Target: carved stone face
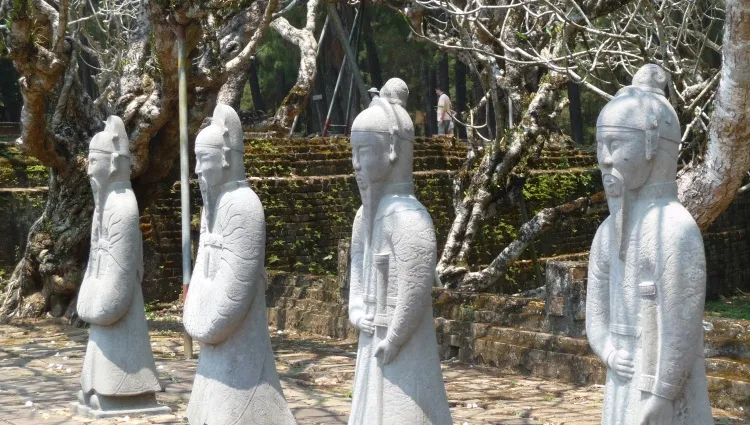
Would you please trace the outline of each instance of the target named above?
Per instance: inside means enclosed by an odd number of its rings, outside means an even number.
[[[196,158],[196,166],[195,171],[202,186],[208,187],[212,187],[221,183],[223,178],[222,149],[204,146],[196,146],[195,150]]]
[[[199,179],[199,183],[208,187],[213,187],[223,183],[224,174],[223,159],[224,133],[220,127],[215,125],[211,125],[202,130],[197,136],[195,145],[196,163],[195,172]]]
[[[93,190],[97,190],[106,186],[110,180],[111,170],[111,155],[101,152],[89,152],[87,173],[92,185]]]
[[[647,180],[650,173],[651,163],[647,160],[645,139],[646,135],[643,130],[632,130],[622,129],[612,130],[605,127],[597,130],[597,159],[602,172],[603,182],[607,196],[622,196],[622,189],[635,190],[642,186]]]
[[[355,172],[355,177],[360,190],[368,188],[374,183],[382,183],[386,182],[391,171],[390,150],[390,143],[387,137],[381,134],[365,132],[353,132],[351,138],[353,156],[352,159]]]

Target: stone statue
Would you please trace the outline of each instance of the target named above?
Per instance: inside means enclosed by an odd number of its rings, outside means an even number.
[[[77,300],[77,311],[80,318],[91,325],[90,336],[84,360],[78,403],[73,404],[74,413],[97,417],[132,414],[157,414],[170,412],[169,407],[156,405],[155,392],[162,390],[156,375],[154,359],[150,344],[141,287],[143,275],[142,240],[137,202],[130,183],[130,161],[129,142],[123,122],[118,116],[109,116],[103,131],[95,135],[90,143],[88,172],[93,192],[95,209],[92,224],[89,261]]]
[[[709,403],[703,352],[703,312],[705,293],[705,255],[701,233],[691,214],[681,205],[677,197],[676,172],[681,133],[677,114],[664,96],[668,76],[659,66],[644,65],[635,75],[632,85],[621,89],[600,113],[597,123],[597,149],[610,215],[598,229],[590,253],[586,311],[587,333],[592,349],[608,367],[602,423],[609,425],[704,425],[714,424]]]
[[[402,80],[394,78],[388,81],[367,109],[357,116],[352,126],[351,138],[355,175],[363,203],[355,217],[352,236],[349,317],[352,324],[359,329],[359,338],[350,425],[388,424],[393,425],[427,424],[447,425],[452,423],[441,371],[432,312],[431,289],[433,285],[436,261],[436,239],[432,220],[427,210],[415,197],[412,171],[414,130],[413,123],[404,107],[409,90]]]
[[[244,136],[238,114],[228,105],[217,105],[210,124],[199,133],[195,143],[196,169],[204,205],[201,217],[200,240],[195,266],[184,309],[184,323],[186,331],[201,344],[199,362],[187,413],[190,425],[270,424],[293,425],[295,421],[286,403],[276,370],[268,328],[265,298],[266,276],[264,268],[265,220],[261,202],[248,183],[244,166]]]

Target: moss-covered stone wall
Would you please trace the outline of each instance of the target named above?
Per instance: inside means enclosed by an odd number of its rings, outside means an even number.
[[[46,197],[46,189],[14,189],[0,188],[0,278],[9,277],[22,255],[25,249],[29,230],[33,224],[41,215],[44,209]]]
[[[354,216],[361,203],[355,180],[352,175],[351,153],[347,138],[282,139],[250,139],[246,141],[245,163],[249,181],[263,203],[267,229],[266,252],[266,266],[269,270],[332,275],[337,274],[337,249],[339,240],[349,238]],[[145,242],[146,274],[144,290],[148,299],[176,300],[181,289],[180,186],[178,182],[170,187],[161,189],[152,205],[146,207],[141,222]],[[452,194],[452,177],[465,158],[466,150],[464,144],[438,139],[420,139],[415,144],[415,184],[418,198],[429,210],[435,223],[439,239],[444,240],[453,217]],[[191,186],[192,220],[196,237],[201,203],[197,185],[193,180]]]
[[[21,257],[25,249],[29,229],[43,212],[46,199],[48,174],[46,167],[42,166],[36,159],[23,155],[19,149],[11,141],[18,137],[19,127],[14,123],[0,123],[0,279],[10,275]]]
[[[246,163],[248,178],[263,202],[267,221],[266,265],[270,270],[328,275],[337,273],[337,249],[339,240],[349,238],[354,215],[361,202],[351,171],[350,147],[347,138],[279,139],[256,139],[247,134]],[[0,190],[5,189],[0,196],[0,271],[8,275],[23,251],[28,230],[43,208],[48,171],[32,158],[24,156],[13,143],[0,141]],[[144,288],[147,299],[174,300],[181,290],[180,196],[178,183],[160,186],[151,205],[145,205],[141,223],[145,241],[144,254],[146,273]],[[600,178],[592,153],[559,149],[545,151],[525,169],[524,197],[529,217],[540,210],[601,190]],[[750,289],[750,240],[746,236],[750,222],[750,195],[738,198],[707,232],[705,241],[709,267],[709,293],[715,295]],[[440,139],[418,139],[415,144],[415,181],[418,197],[431,213],[441,246],[453,221],[453,180],[466,155],[464,143]],[[535,240],[534,246],[543,271],[547,261],[564,258],[585,259],[596,229],[607,213],[605,206],[564,220]],[[519,207],[503,209],[481,225],[469,258],[478,267],[488,263],[517,236],[517,229],[523,221]],[[511,264],[492,292],[509,294],[537,287],[544,278],[535,276],[530,249],[519,260]],[[192,220],[196,231],[201,203],[197,184],[191,184]],[[9,141],[18,135],[5,132]]]

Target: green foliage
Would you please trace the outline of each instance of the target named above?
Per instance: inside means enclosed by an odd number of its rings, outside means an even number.
[[[583,196],[589,193],[593,187],[593,173],[587,172],[566,172],[564,173],[545,173],[535,174],[529,177],[526,182],[523,189],[523,194],[526,200],[535,207],[534,213],[545,207],[552,207],[573,199],[577,196]]]
[[[261,39],[259,48],[256,54],[256,69],[263,99],[265,104],[269,109],[277,107],[294,84],[298,75],[298,66],[300,58],[300,53],[297,46],[285,40],[273,29],[269,29]],[[306,8],[298,7],[283,15],[291,24],[298,28],[304,24]],[[254,109],[249,83],[244,88],[240,109],[245,110]],[[283,81],[279,81],[279,74],[283,75]],[[322,27],[322,21],[317,27]]]
[[[738,297],[716,300],[710,300],[705,302],[705,311],[707,315],[732,319],[750,320],[750,296],[741,296],[743,297]]]

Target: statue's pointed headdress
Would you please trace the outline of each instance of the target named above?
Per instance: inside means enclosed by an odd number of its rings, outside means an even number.
[[[637,71],[633,78],[632,84],[619,90],[614,97],[600,112],[597,122],[597,131],[641,130],[645,131],[646,155],[649,160],[653,157],[660,145],[659,140],[671,142],[676,144],[680,143],[681,135],[679,120],[674,109],[665,96],[668,80],[668,75],[666,71],[656,64],[646,64]]]
[[[392,145],[398,145],[398,141],[405,141],[412,142],[414,138],[414,127],[413,122],[404,108],[409,94],[409,90],[404,81],[398,78],[392,78],[386,82],[380,91],[380,97],[373,99],[369,107],[357,116],[352,125],[351,132],[384,133],[390,135]]]
[[[116,154],[120,156],[130,157],[129,141],[124,123],[121,118],[115,115],[111,115],[106,119],[104,130],[96,134],[92,139],[89,146],[89,151],[110,154]]]
[[[232,107],[222,104],[218,104],[215,108],[211,120],[211,125],[200,132],[202,133],[212,127],[217,127],[222,135],[220,139],[216,137],[201,137],[200,133],[196,140],[196,146],[203,146],[223,149],[225,152],[231,150],[244,154],[244,136],[240,119],[238,115]]]

